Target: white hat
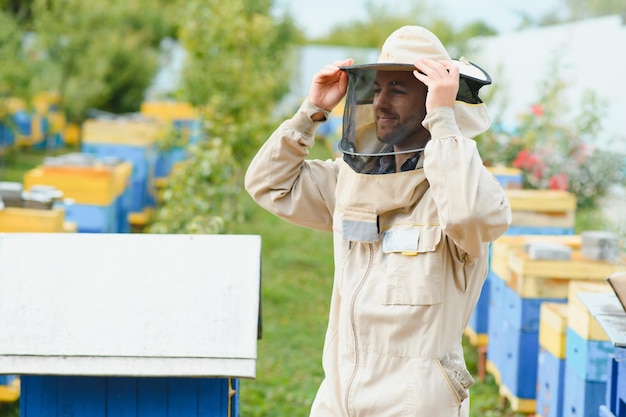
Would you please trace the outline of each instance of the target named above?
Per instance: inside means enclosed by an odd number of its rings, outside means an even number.
[[[487,130],[490,125],[490,118],[486,106],[478,96],[478,92],[481,87],[491,83],[491,78],[484,70],[464,58],[452,59],[439,39],[427,29],[417,26],[404,26],[392,33],[384,43],[377,63],[347,66],[341,68],[349,74],[349,83],[344,112],[344,135],[341,146],[342,151],[350,153],[348,148],[361,141],[354,137],[363,125],[373,123],[373,111],[356,108],[360,106],[369,106],[373,97],[371,88],[376,71],[415,71],[414,61],[423,57],[435,60],[450,60],[459,67],[460,75],[459,89],[454,107],[455,118],[460,131],[464,136],[472,138]],[[370,141],[370,145],[359,145],[364,152],[375,152],[374,148],[380,146]]]

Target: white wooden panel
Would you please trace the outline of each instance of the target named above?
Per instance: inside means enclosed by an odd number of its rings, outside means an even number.
[[[580,292],[578,296],[594,318],[596,319],[612,342],[615,347],[626,347],[626,313],[622,307],[617,296],[613,293],[586,293]]]
[[[260,237],[244,235],[72,234],[0,234],[0,373],[30,373],[102,375],[181,375],[254,377],[258,323],[260,284]]]

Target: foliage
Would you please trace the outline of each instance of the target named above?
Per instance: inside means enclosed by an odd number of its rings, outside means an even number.
[[[4,88],[6,94],[22,97],[28,103],[30,97],[43,92],[54,93],[61,98],[61,107],[71,121],[82,122],[89,107],[116,113],[122,113],[137,110],[147,88],[157,69],[157,50],[161,37],[174,32],[172,25],[162,16],[168,16],[169,2],[159,1],[161,8],[154,8],[154,3],[147,0],[99,0],[87,2],[79,0],[65,0],[51,2],[47,0],[33,0],[30,4],[8,9],[13,13],[2,12],[0,19],[11,29],[7,36],[4,29],[0,29],[3,57],[13,65],[0,68],[0,86]],[[5,46],[5,40],[12,42]]]
[[[596,145],[600,139],[596,135],[600,130],[604,103],[592,92],[588,91],[583,95],[579,115],[573,118],[574,122],[565,121],[564,115],[569,111],[566,105],[567,101],[564,96],[567,86],[559,77],[558,68],[553,64],[548,73],[553,75],[542,82],[540,98],[528,111],[520,116],[519,124],[513,132],[495,128],[477,138],[479,149],[486,165],[497,165],[512,166],[522,170],[524,178],[524,187],[534,189],[557,189],[569,191],[576,195],[578,208],[595,208],[600,198],[606,194],[611,186],[617,184],[626,185],[626,173],[622,167],[626,159],[626,155],[609,151]]]
[[[566,7],[569,13],[569,19],[573,20],[600,16],[614,14],[622,14],[626,12],[626,5],[623,0],[595,0],[591,1],[587,0],[565,0]]]
[[[367,18],[362,21],[356,20],[348,21],[333,28],[328,35],[313,41],[313,43],[319,44],[376,48],[380,48],[387,37],[398,28],[405,25],[422,25],[433,31],[448,48],[452,56],[460,56],[466,48],[466,42],[470,39],[477,36],[486,36],[495,34],[495,30],[482,21],[471,22],[458,30],[444,17],[440,15],[437,8],[422,0],[409,3],[402,2],[395,7],[390,7],[388,2],[376,3],[370,0],[366,4]]]
[[[276,21],[270,16],[270,1],[240,0],[226,3],[214,0],[195,0],[187,3],[180,16],[181,26],[180,39],[188,52],[180,98],[201,109],[205,122],[204,131],[207,138],[190,149],[191,157],[168,181],[155,221],[149,229],[154,233],[220,233],[228,229],[229,224],[241,218],[237,198],[240,193],[245,164],[251,153],[275,126],[270,117],[274,106],[286,91],[291,74],[287,67],[291,43],[296,33],[289,20]]]
[[[7,96],[11,94],[20,97],[25,97],[28,90],[28,81],[30,77],[26,54],[22,47],[22,42],[25,35],[24,29],[19,25],[19,21],[11,14],[0,10],[0,61],[4,63],[0,69],[0,97]]]

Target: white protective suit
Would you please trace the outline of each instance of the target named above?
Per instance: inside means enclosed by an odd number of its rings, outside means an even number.
[[[333,232],[335,273],[329,319],[323,354],[324,379],[313,404],[311,417],[447,417],[468,415],[468,389],[473,381],[463,358],[462,335],[477,301],[488,270],[488,244],[505,232],[511,220],[509,203],[500,184],[483,165],[474,141],[462,133],[456,108],[438,108],[428,114],[422,124],[432,134],[415,170],[381,175],[357,173],[342,159],[323,161],[306,159],[319,123],[312,121],[311,115],[323,111],[306,100],[295,115],[276,130],[255,157],[246,174],[245,188],[262,207],[288,221],[306,227]]]

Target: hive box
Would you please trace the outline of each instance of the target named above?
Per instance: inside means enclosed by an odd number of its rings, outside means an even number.
[[[21,409],[28,411],[27,417],[63,415],[65,408],[84,411],[84,415],[117,416],[136,411],[139,401],[161,409],[148,415],[194,416],[188,408],[206,411],[206,399],[218,396],[221,400],[211,400],[214,406],[230,407],[231,383],[240,378],[254,378],[259,327],[260,265],[260,237],[243,235],[62,234],[0,234],[0,329],[0,374],[19,374],[22,379]],[[29,262],[31,253],[39,253],[36,262]]]

